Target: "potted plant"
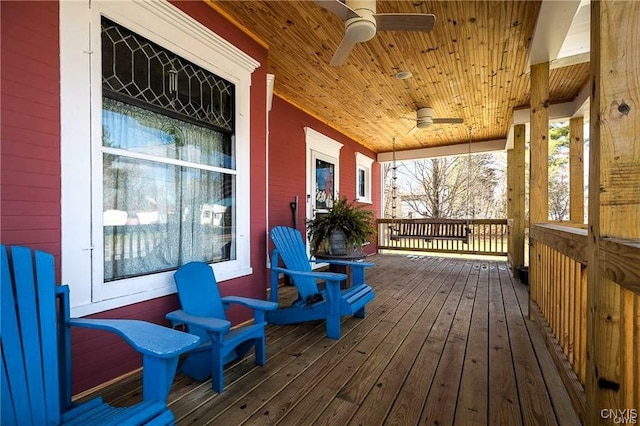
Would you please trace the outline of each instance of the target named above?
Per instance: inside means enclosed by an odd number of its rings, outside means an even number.
[[[373,212],[361,206],[355,206],[353,202],[349,202],[346,197],[341,197],[335,201],[331,210],[325,214],[319,214],[313,219],[306,223],[312,254],[323,252],[330,255],[347,255],[351,248],[359,251],[364,243],[368,241],[369,237],[375,233]]]

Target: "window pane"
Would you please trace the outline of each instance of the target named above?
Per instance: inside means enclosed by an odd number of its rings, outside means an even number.
[[[115,100],[103,97],[103,111],[102,115],[103,133],[103,146],[131,151],[165,158],[182,160],[205,165],[234,169],[235,163],[231,137],[215,130],[185,122]]]
[[[363,169],[358,169],[358,196],[362,198],[366,198],[365,187],[365,170]]]
[[[329,209],[333,207],[334,187],[334,181],[335,165],[329,162],[318,159],[316,159],[316,209]]]
[[[104,154],[103,224],[104,228],[104,280],[108,281],[172,269],[191,261],[217,262],[235,259],[235,176],[231,175],[108,154]]]

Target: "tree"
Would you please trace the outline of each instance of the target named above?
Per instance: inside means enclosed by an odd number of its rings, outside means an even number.
[[[415,161],[403,163],[398,169],[398,174],[404,177],[400,184],[402,191],[401,199],[404,205],[408,206],[410,211],[415,213],[419,216],[433,218],[448,218],[459,217],[463,212],[464,205],[459,201],[464,189],[465,182],[457,166],[458,159],[449,157]]]
[[[383,211],[383,217],[389,218],[393,216],[392,206],[393,190],[393,175],[392,171],[393,163],[382,163],[383,183],[384,181],[383,189],[384,193],[383,198],[384,202]]]
[[[569,161],[568,157],[570,140],[569,135],[569,126],[567,122],[552,123],[549,130],[549,182],[548,197],[549,205],[549,216],[551,220],[568,220],[570,200],[569,191]]]
[[[492,154],[481,154],[471,156],[438,158],[405,162],[398,166],[398,200],[402,200],[402,204],[408,211],[408,215],[422,217],[439,218],[496,217],[504,217],[505,198],[495,192],[505,174],[499,170],[499,166]]]

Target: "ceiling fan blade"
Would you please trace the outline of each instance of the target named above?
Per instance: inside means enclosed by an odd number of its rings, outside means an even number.
[[[416,127],[415,125],[407,134],[407,136],[410,135],[414,134],[418,129],[417,125]]]
[[[376,18],[377,31],[422,31],[427,32],[432,30],[435,24],[435,15],[429,14],[417,14],[395,13],[391,13],[387,14],[377,14],[373,16]]]
[[[330,62],[330,66],[340,66],[346,63],[350,53],[356,43],[349,41],[345,38],[343,38],[335,53]]]
[[[338,0],[314,0],[314,3],[335,14],[343,20],[345,21],[348,19],[361,16],[350,7]]]
[[[433,123],[436,124],[450,123],[451,124],[459,124],[464,123],[464,119],[460,118],[433,118]]]

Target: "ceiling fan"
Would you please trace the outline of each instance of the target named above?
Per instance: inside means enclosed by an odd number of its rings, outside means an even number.
[[[428,107],[423,108],[416,109],[416,118],[402,117],[403,118],[417,122],[416,124],[407,134],[408,136],[412,134],[419,129],[423,129],[431,126],[434,124],[442,124],[446,123],[455,124],[460,124],[465,121],[461,118],[435,118],[433,109]]]
[[[347,0],[343,3],[339,0],[313,0],[316,4],[335,14],[345,21],[345,34],[330,63],[331,66],[340,66],[346,62],[351,51],[356,44],[368,41],[374,37],[377,31],[421,31],[426,32],[431,31],[435,23],[435,16],[431,14],[392,13],[384,14],[376,14],[376,0]]]

